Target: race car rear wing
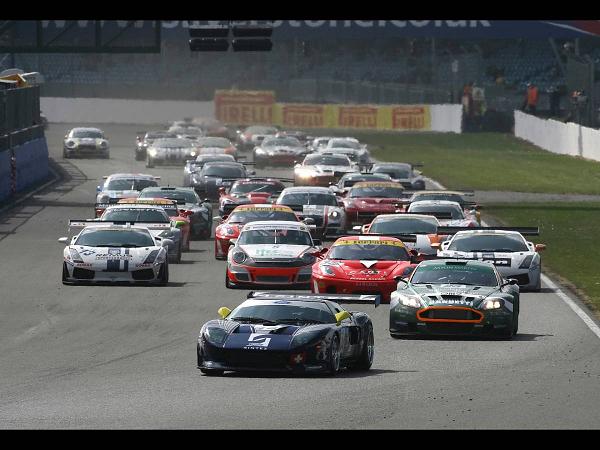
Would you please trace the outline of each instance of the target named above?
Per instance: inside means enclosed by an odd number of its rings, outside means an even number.
[[[357,231],[350,231],[340,234],[326,234],[324,237],[325,240],[330,240],[337,239],[343,237],[350,237],[361,236],[365,237],[372,236],[377,237],[381,236],[386,237],[392,237],[397,238],[404,242],[416,243],[417,239],[417,234],[405,234],[383,233],[364,233]]]
[[[535,236],[539,235],[539,227],[496,227],[492,226],[478,227],[468,227],[446,226],[439,226],[437,229],[437,234],[447,235],[451,235],[455,234],[460,231],[468,231],[487,230],[491,231],[495,230],[500,231],[515,231],[525,236]]]
[[[298,300],[326,300],[338,303],[353,304],[363,304],[367,305],[372,304],[376,307],[381,303],[381,295],[356,295],[334,294],[321,294],[305,293],[278,291],[252,291],[247,294],[248,299]]]
[[[170,222],[163,222],[141,221],[104,221],[96,219],[70,219],[68,229],[77,228],[83,228],[90,225],[97,226],[129,225],[134,225],[138,224],[149,228],[156,229],[168,229],[172,226]]]

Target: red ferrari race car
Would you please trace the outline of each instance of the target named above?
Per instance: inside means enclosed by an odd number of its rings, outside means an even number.
[[[292,209],[288,206],[267,204],[250,204],[237,206],[225,220],[219,217],[215,217],[216,220],[221,220],[215,231],[215,259],[226,259],[231,243],[231,239],[237,239],[243,226],[247,223],[257,221],[300,221]]]
[[[380,294],[383,302],[389,302],[391,293],[397,289],[397,277],[407,277],[417,265],[412,261],[416,252],[408,250],[404,243],[397,238],[382,236],[347,236],[337,239],[321,261],[313,265],[311,283],[311,291],[315,293],[358,294]]]
[[[228,191],[224,186],[219,188],[219,213],[224,219],[234,209],[238,206],[244,204],[257,204],[274,203],[279,195],[286,187],[282,181],[289,182],[293,182],[293,179],[262,178],[257,177],[236,180]]]
[[[320,246],[321,242],[312,238],[308,228],[304,223],[289,221],[257,221],[244,225],[238,238],[228,254],[225,282],[227,288],[273,287],[282,288],[295,288],[308,289],[310,285],[312,266],[324,252]]]
[[[394,182],[379,182],[360,182],[353,185],[346,196],[343,200],[346,217],[346,221],[348,228],[358,225],[363,225],[369,223],[376,217],[381,214],[387,214],[401,211],[407,198],[404,189],[401,184]]]
[[[173,200],[162,198],[127,198],[118,201],[118,204],[142,204],[162,207],[170,218],[173,225],[172,226],[180,229],[182,236],[182,251],[190,251],[190,235],[191,230],[190,219],[182,214],[177,207],[177,203]]]

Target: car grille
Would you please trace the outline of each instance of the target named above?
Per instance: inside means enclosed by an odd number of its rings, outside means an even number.
[[[425,322],[460,321],[467,321],[471,323],[480,323],[483,319],[483,314],[480,312],[470,308],[458,307],[431,307],[418,311],[417,316],[418,319]]]
[[[220,351],[219,360],[228,366],[232,367],[265,368],[285,368],[288,363],[289,355],[283,352],[263,351],[241,350],[228,350],[224,349]]]
[[[458,295],[442,295],[441,297],[445,300],[449,300],[454,301],[463,299],[462,298],[462,296]]]
[[[473,324],[453,323],[427,323],[427,331],[432,334],[442,334],[446,335],[463,334],[470,334],[473,330]]]
[[[256,282],[275,283],[285,283],[290,281],[290,278],[287,276],[256,276]]]
[[[151,269],[143,269],[141,270],[137,270],[132,272],[132,278],[135,280],[150,280],[154,278],[154,271]]]
[[[73,277],[79,279],[94,279],[95,273],[93,270],[84,269],[75,267],[73,273]]]

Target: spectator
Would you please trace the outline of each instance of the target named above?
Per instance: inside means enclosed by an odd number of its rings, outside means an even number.
[[[538,98],[538,88],[533,83],[529,82],[527,84],[526,98],[525,96],[523,107],[523,110],[530,113],[534,115],[536,114],[536,110]]]
[[[559,115],[560,103],[560,92],[556,86],[551,86],[548,91],[549,95],[550,113],[550,117],[555,117]]]

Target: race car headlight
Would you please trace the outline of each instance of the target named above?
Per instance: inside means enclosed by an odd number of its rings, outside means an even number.
[[[70,255],[71,258],[73,262],[78,263],[82,263],[84,262],[79,254],[76,249],[69,249]]]
[[[159,250],[153,250],[147,257],[144,262],[144,264],[151,264],[155,262],[157,255],[158,257]]]
[[[396,300],[398,304],[409,307],[414,308],[420,308],[422,305],[420,297],[416,295],[404,294],[394,291],[391,295],[391,300]]]
[[[481,306],[482,309],[487,310],[499,309],[500,308],[504,305],[504,301],[503,299],[495,298],[489,298],[484,301]]]
[[[77,145],[75,141],[71,140],[69,140],[66,142],[66,146],[70,148],[72,148],[76,146]]]
[[[108,142],[104,140],[99,142],[101,143],[99,144],[101,148],[106,148],[108,146]]]
[[[206,340],[210,343],[214,345],[222,345],[226,340],[228,335],[227,331],[221,328],[211,327],[207,327],[204,331],[203,335]]]
[[[245,252],[240,250],[236,250],[232,255],[232,260],[236,263],[238,264],[242,264],[247,258],[247,256]]]
[[[103,195],[98,199],[98,203],[108,203],[110,200],[110,196],[108,195]]]
[[[312,341],[319,341],[321,338],[323,333],[321,330],[315,331],[300,332],[292,339],[291,347],[296,347],[308,344]]]
[[[301,178],[310,178],[315,175],[314,174],[312,170],[306,169],[299,169],[298,171],[297,169],[296,175]]]
[[[533,259],[533,255],[529,255],[524,259],[519,267],[521,269],[529,268],[531,265]]]
[[[334,221],[339,221],[341,218],[341,213],[338,211],[334,211],[331,211],[328,215],[329,218]]]
[[[147,154],[153,157],[154,157],[158,154],[158,150],[155,148],[150,148],[147,150]]]
[[[190,152],[190,156],[194,157],[198,154],[197,151],[193,150]]]
[[[317,258],[309,253],[304,253],[301,257],[302,262],[307,265],[310,264],[314,264]]]
[[[229,226],[225,226],[227,227],[224,227],[224,230],[227,235],[235,235],[235,229]]]
[[[326,275],[333,276],[337,275],[333,269],[331,264],[321,264],[319,267],[322,273]]]

